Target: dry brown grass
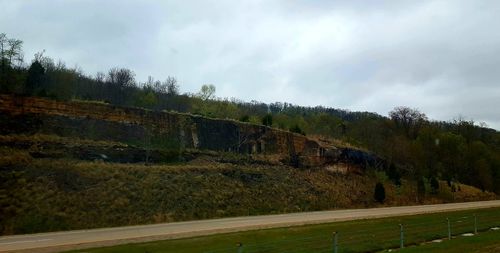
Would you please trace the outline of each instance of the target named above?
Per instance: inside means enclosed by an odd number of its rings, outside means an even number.
[[[369,152],[369,150],[365,148],[360,146],[354,145],[346,141],[326,136],[320,135],[308,135],[307,137],[316,141],[323,145],[328,146],[332,146],[340,148],[348,148],[360,150],[367,152]]]
[[[4,234],[27,233],[57,230],[75,229],[140,224],[234,216],[322,210],[341,208],[358,208],[378,206],[373,199],[373,190],[378,178],[370,173],[360,174],[347,174],[332,172],[322,168],[308,169],[298,169],[281,165],[234,164],[216,162],[221,158],[206,154],[204,158],[187,163],[160,165],[126,164],[65,159],[32,159],[28,152],[5,147],[0,149],[0,181],[2,185],[0,192],[0,231]],[[385,206],[415,204],[415,183],[404,180],[402,187],[396,187],[389,181],[384,182],[387,194]],[[461,191],[455,194],[455,201],[488,198],[492,195],[467,186],[461,186]],[[446,202],[451,201],[444,195],[429,196],[423,203]]]

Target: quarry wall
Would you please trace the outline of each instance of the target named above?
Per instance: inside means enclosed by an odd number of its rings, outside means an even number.
[[[145,147],[157,150],[182,150],[189,149],[208,150],[251,154],[278,155],[295,167],[304,166],[316,166],[338,162],[343,159],[351,160],[361,164],[369,162],[374,159],[373,155],[356,150],[323,145],[305,136],[264,126],[228,120],[212,119],[194,115],[171,112],[146,110],[137,108],[119,107],[97,102],[59,101],[36,97],[24,97],[8,95],[0,95],[0,134],[54,134],[60,136],[88,139],[115,141],[138,147]]]

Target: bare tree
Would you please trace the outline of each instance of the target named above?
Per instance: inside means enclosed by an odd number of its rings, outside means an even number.
[[[102,83],[104,82],[106,77],[104,73],[102,72],[97,72],[95,76],[95,81],[99,82],[97,83]]]
[[[108,95],[112,102],[122,105],[127,103],[125,102],[132,98],[133,89],[136,85],[135,78],[135,74],[131,70],[124,68],[114,68],[110,69],[106,78],[106,82],[108,86]]]
[[[178,95],[179,93],[179,88],[178,83],[175,77],[168,76],[165,82],[166,86],[166,88],[167,94],[172,95]]]
[[[423,113],[415,109],[410,108],[405,106],[401,106],[393,109],[389,114],[390,117],[395,123],[403,128],[408,137],[414,137],[418,132],[420,128],[427,120],[427,116]]]
[[[152,87],[153,91],[160,94],[167,94],[166,85],[161,82],[161,81],[152,79],[154,80],[148,80],[148,81]]]
[[[108,75],[106,81],[110,83],[118,86],[122,88],[129,87],[131,87],[135,85],[135,76],[134,72],[128,69],[124,68],[113,68],[109,70]]]
[[[148,76],[148,80],[142,85],[144,90],[151,90],[156,91],[155,86],[155,81],[153,77],[152,76]]]
[[[23,61],[22,44],[24,43],[20,40],[16,39],[9,39],[6,35],[5,33],[1,33],[0,36],[0,57],[2,68],[2,70],[4,70],[6,65],[17,65],[15,64],[20,65]]]
[[[7,42],[8,41],[7,37],[5,33],[0,33],[0,58],[2,66],[2,71],[4,68],[6,58],[6,54]]]
[[[8,60],[10,64],[15,64],[17,61],[17,64],[21,64],[23,60],[22,47],[23,42],[21,40],[15,39],[9,39],[8,42],[9,49],[8,47],[7,54]]]

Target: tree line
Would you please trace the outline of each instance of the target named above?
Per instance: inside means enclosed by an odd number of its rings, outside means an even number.
[[[22,50],[22,41],[8,38],[5,34],[0,34],[0,92],[28,96],[40,96],[60,100],[81,100],[100,101],[114,105],[138,107],[154,110],[164,110],[195,114],[214,118],[231,119],[270,126],[314,137],[334,139],[373,151],[388,162],[387,174],[397,183],[401,175],[416,180],[424,179],[429,180],[437,179],[446,180],[451,185],[456,181],[476,186],[484,190],[500,193],[500,133],[470,120],[459,119],[449,122],[430,121],[425,114],[416,109],[402,106],[391,111],[388,117],[368,112],[354,112],[320,106],[308,107],[278,102],[268,104],[256,101],[245,102],[237,99],[219,98],[215,97],[216,87],[210,84],[203,85],[198,93],[181,93],[179,84],[175,77],[168,76],[165,80],[157,80],[151,76],[144,82],[137,81],[132,70],[118,67],[92,75],[88,75],[78,68],[69,68],[61,61],[55,61],[41,52],[36,54],[34,58],[29,64],[25,63]]]

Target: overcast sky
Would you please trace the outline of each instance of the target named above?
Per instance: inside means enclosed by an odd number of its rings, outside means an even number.
[[[0,0],[0,30],[9,37],[23,40],[26,59],[31,60],[35,52],[45,49],[47,56],[65,61],[68,66],[77,65],[90,75],[114,67],[131,68],[139,81],[145,81],[149,75],[161,80],[174,75],[179,81],[182,92],[197,92],[202,84],[215,84],[218,97],[235,97],[246,101],[255,100],[266,102],[278,101],[310,106],[319,105],[352,110],[370,111],[385,115],[395,106],[405,105],[419,109],[435,120],[451,120],[460,116],[480,122],[486,122],[491,128],[500,129],[500,1],[451,0],[447,1],[402,1],[262,0],[245,1],[237,0],[189,1],[140,1],[108,0],[104,1]]]

